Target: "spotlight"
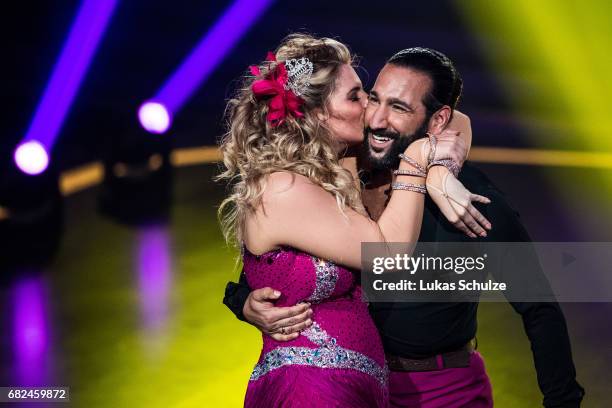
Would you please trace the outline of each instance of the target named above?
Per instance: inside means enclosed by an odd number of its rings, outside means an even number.
[[[42,173],[47,169],[49,162],[49,157],[47,152],[43,145],[36,141],[30,141],[20,144],[15,151],[14,156],[15,163],[16,163],[20,170],[29,175],[36,175]]]
[[[117,4],[119,0],[83,0],[79,8],[64,45],[31,121],[22,143],[16,151],[14,157],[17,164],[22,171],[31,175],[39,174],[46,170],[49,160],[47,151],[51,150],[60,133],[61,128],[65,120],[106,29]]]
[[[144,129],[151,133],[160,134],[165,133],[171,125],[171,115],[164,105],[160,103],[149,101],[142,104],[138,112],[138,117],[141,124]]]
[[[172,115],[176,115],[191,96],[198,89],[255,22],[262,16],[274,0],[235,0],[214,25],[200,41],[183,62],[168,79],[152,100],[156,106],[150,106],[151,102],[143,104],[137,114],[144,129],[152,133],[163,133],[170,127]]]

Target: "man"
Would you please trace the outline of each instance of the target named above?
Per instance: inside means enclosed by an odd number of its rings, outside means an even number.
[[[389,381],[392,406],[415,407],[488,407],[493,405],[490,385],[482,361],[475,349],[477,303],[407,303],[371,303],[370,311],[382,338],[391,372]],[[392,56],[380,73],[371,92],[366,113],[365,148],[358,160],[363,183],[362,199],[371,217],[375,220],[379,218],[391,194],[392,169],[397,168],[397,155],[416,138],[423,137],[428,130],[439,125],[435,120],[449,120],[460,96],[462,82],[450,59],[432,49],[410,48]],[[576,382],[569,340],[563,315],[557,303],[510,303],[521,316],[531,345],[540,388],[544,395],[543,406],[548,407],[579,407],[585,390]],[[251,292],[242,275],[240,285],[229,283],[224,302],[238,317],[251,323],[278,340],[290,340],[310,324],[308,305],[299,305],[289,308],[275,308],[273,302],[280,294],[269,287]],[[507,203],[502,193],[481,172],[466,163],[458,177],[470,192],[488,197],[492,202],[481,210],[494,226],[487,236],[478,238],[476,242],[518,242],[530,240],[516,213]],[[450,242],[475,241],[458,230],[467,228],[458,221],[452,226],[428,196],[419,242]],[[451,114],[436,114],[445,109]]]

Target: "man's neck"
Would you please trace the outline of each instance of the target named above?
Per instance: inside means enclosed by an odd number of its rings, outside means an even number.
[[[384,170],[373,169],[365,170],[365,169],[359,172],[363,186],[361,194],[363,203],[371,218],[376,221],[379,219],[387,204],[391,194],[390,186],[393,176],[391,170],[383,169]]]
[[[346,151],[342,156],[341,163],[343,167],[352,173],[356,183],[361,192],[362,201],[372,220],[378,220],[387,204],[390,197],[390,187],[393,177],[392,170],[388,169],[376,169],[372,168],[369,160],[363,156],[363,149],[353,148]]]

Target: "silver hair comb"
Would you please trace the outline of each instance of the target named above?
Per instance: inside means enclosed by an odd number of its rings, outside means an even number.
[[[285,63],[288,75],[288,80],[285,89],[290,90],[297,96],[302,95],[310,85],[310,80],[313,73],[313,64],[306,56],[301,58],[298,58],[286,60]]]

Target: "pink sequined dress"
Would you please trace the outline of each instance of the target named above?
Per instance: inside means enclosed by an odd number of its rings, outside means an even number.
[[[243,250],[244,269],[249,286],[253,289],[269,286],[282,292],[276,306],[290,306],[302,302],[311,302],[313,311],[312,326],[305,330],[294,340],[287,342],[279,342],[263,334],[263,348],[258,362],[251,375],[245,398],[245,407],[388,407],[387,369],[381,341],[376,328],[368,313],[367,304],[362,301],[360,288],[351,271],[292,248],[283,248],[257,256]]]

